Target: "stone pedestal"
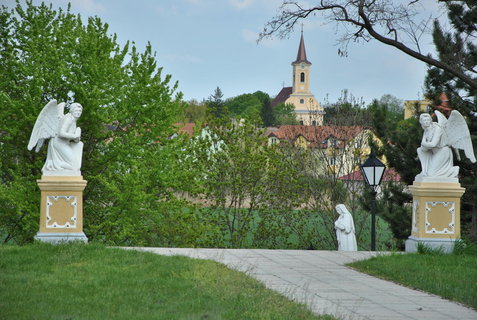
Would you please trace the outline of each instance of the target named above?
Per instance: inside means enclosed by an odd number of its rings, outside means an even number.
[[[41,191],[41,198],[40,221],[39,231],[35,237],[35,239],[45,242],[55,243],[73,241],[81,241],[86,243],[88,240],[83,231],[83,191],[86,186],[87,182],[82,176],[42,176],[42,180],[36,180]]]
[[[465,191],[459,183],[437,182],[415,182],[409,188],[413,196],[412,223],[412,228],[411,235],[405,243],[405,248],[406,252],[416,252],[418,243],[434,249],[441,249],[445,252],[452,252],[455,241],[460,238],[460,207],[461,197]]]

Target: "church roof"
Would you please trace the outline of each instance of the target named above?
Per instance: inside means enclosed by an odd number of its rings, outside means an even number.
[[[308,61],[306,55],[305,45],[304,42],[303,32],[302,30],[301,37],[301,38],[297,55],[297,58],[292,64],[302,63],[303,62],[311,65],[311,62]]]
[[[272,108],[281,103],[283,103],[289,98],[293,91],[293,87],[283,87],[276,97],[272,100],[271,104]]]

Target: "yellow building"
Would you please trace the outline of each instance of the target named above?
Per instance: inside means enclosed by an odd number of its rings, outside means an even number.
[[[410,118],[414,116],[418,116],[420,113],[429,112],[431,108],[431,101],[427,100],[406,100],[404,103],[405,106],[404,119],[406,119]],[[417,104],[417,111],[416,109],[416,103]]]
[[[323,120],[324,110],[310,91],[310,74],[312,63],[307,59],[303,35],[303,30],[302,32],[296,60],[292,62],[293,76],[292,82],[294,86],[290,87],[284,87],[272,102],[272,107],[274,107],[280,103],[294,104],[296,117],[301,125],[323,125]]]
[[[306,148],[313,152],[321,168],[314,168],[318,173],[322,173],[326,172],[333,175],[342,176],[349,174],[359,169],[359,165],[363,163],[370,153],[369,139],[371,139],[380,146],[381,142],[370,128],[361,126],[312,126],[290,125],[284,125],[275,130],[268,133],[269,144],[290,143],[291,145]]]

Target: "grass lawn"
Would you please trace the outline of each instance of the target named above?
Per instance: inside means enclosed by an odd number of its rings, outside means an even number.
[[[294,303],[274,292],[265,288],[261,283],[239,272],[230,270],[220,264],[211,261],[195,260],[184,257],[166,257],[149,253],[106,248],[99,245],[70,244],[53,246],[46,244],[35,244],[23,247],[4,245],[0,247],[0,319],[39,319],[58,320],[89,319],[273,319],[335,319],[329,316],[316,317],[302,305]]]
[[[447,299],[460,302],[477,310],[477,255],[430,254],[397,254],[389,256],[378,256],[368,260],[358,261],[348,265],[362,272],[399,283],[409,287],[432,293]]]

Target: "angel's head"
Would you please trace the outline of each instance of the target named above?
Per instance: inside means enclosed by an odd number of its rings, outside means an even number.
[[[427,127],[431,126],[432,122],[432,117],[427,113],[422,113],[419,118],[419,121],[421,125],[423,128],[427,128]]]
[[[69,109],[71,110],[69,111],[75,118],[79,118],[81,116],[83,108],[82,108],[81,104],[77,103],[72,103]]]

